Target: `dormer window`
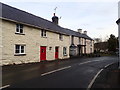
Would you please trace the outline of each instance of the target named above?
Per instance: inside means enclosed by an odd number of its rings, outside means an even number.
[[[23,25],[21,24],[16,24],[16,34],[24,34]]]
[[[42,38],[43,37],[47,37],[46,30],[43,30],[42,28],[41,33]]]

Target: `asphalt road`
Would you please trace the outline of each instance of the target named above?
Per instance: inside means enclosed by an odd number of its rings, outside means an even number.
[[[71,59],[59,61],[52,62],[48,62],[33,64],[22,65],[8,66],[3,67],[3,87],[14,88],[87,88],[91,86],[93,82],[94,79],[100,70],[103,69],[110,64],[114,63],[118,61],[118,57],[98,57],[94,58],[82,58]]]

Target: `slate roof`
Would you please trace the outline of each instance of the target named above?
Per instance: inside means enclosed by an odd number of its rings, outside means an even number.
[[[24,11],[18,9],[7,5],[2,3],[0,3],[0,6],[2,6],[2,16],[0,15],[1,18],[9,20],[16,21],[20,23],[23,23],[28,24],[32,26],[38,27],[42,29],[46,29],[53,32],[64,34],[69,35],[73,35],[78,37],[82,37],[90,40],[94,40],[92,39],[88,36],[84,34],[81,34],[78,32],[68,29],[62,27],[53,23],[52,22],[37,16]]]

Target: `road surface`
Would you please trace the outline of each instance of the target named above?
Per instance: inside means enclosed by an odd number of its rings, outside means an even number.
[[[48,62],[33,64],[22,65],[8,66],[3,67],[3,87],[1,88],[90,88],[94,82],[95,79],[102,70],[104,70],[104,68],[113,63],[118,62],[118,57],[110,57],[106,56],[107,57],[84,58],[77,58],[65,60],[58,61],[52,62]]]

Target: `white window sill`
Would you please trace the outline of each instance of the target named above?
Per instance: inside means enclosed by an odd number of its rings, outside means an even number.
[[[66,54],[64,54],[64,56],[69,56]]]
[[[14,33],[20,35],[25,35],[25,33],[16,33],[18,32]]]
[[[61,38],[60,41],[63,41]]]
[[[22,54],[14,54],[14,56],[25,56],[27,54],[24,53]]]
[[[43,38],[47,38],[47,36],[40,36]]]

